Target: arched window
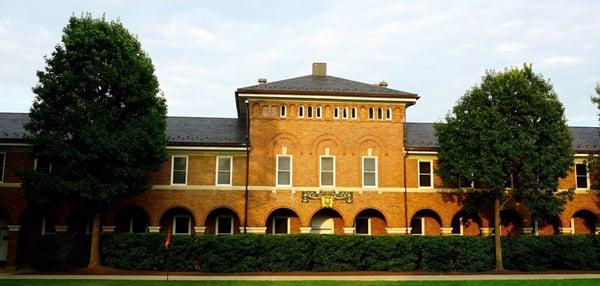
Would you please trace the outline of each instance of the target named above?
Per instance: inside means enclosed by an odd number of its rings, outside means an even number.
[[[386,117],[387,120],[392,120],[392,108],[388,108],[387,110]]]
[[[313,114],[313,110],[312,106],[308,106],[307,111],[307,118],[312,118]]]
[[[286,117],[287,113],[286,107],[285,105],[281,105],[280,108],[280,117]]]
[[[378,118],[379,120],[383,119],[383,108],[378,108],[377,120]]]
[[[335,107],[334,110],[334,119],[338,119],[339,117],[339,107]]]
[[[343,109],[342,116],[343,119],[348,119],[348,107],[344,107]]]
[[[372,107],[370,108],[369,109],[369,118],[370,120],[374,119],[374,108]]]
[[[323,107],[320,106],[316,107],[316,118],[320,118],[318,119],[322,118],[322,108]]]
[[[357,117],[357,109],[358,108],[354,107],[352,109],[351,117],[352,119],[356,119]]]
[[[299,118],[303,118],[304,116],[304,106],[299,106],[298,112],[298,116]]]

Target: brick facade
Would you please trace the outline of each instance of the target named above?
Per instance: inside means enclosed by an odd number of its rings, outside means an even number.
[[[292,98],[288,99],[247,96],[247,105],[239,104],[249,123],[249,148],[182,148],[176,145],[169,146],[167,158],[159,170],[150,174],[153,188],[145,193],[123,199],[101,216],[104,233],[136,231],[163,232],[181,230],[193,235],[213,235],[220,232],[269,234],[283,230],[292,234],[313,232],[319,227],[321,233],[355,234],[357,217],[368,219],[369,233],[373,235],[394,234],[439,235],[489,235],[493,226],[490,209],[482,207],[472,214],[462,212],[463,195],[446,188],[435,172],[437,161],[435,152],[408,152],[405,147],[405,113],[410,104],[381,97],[373,99],[361,97],[336,100],[328,98]],[[85,233],[92,215],[74,206],[60,205],[44,210],[29,208],[21,196],[22,191],[14,170],[34,165],[27,146],[0,145],[0,152],[6,152],[4,180],[0,185],[0,213],[9,228],[7,266],[13,269],[17,263],[26,264],[31,243],[41,234],[43,216],[52,215],[56,230]],[[540,235],[563,233],[596,233],[600,201],[595,191],[578,190],[574,200],[568,202],[563,213],[549,222],[532,222],[525,208],[518,205],[507,206],[502,219],[502,235],[509,235],[536,232]],[[276,186],[276,155],[292,156],[292,186]],[[335,156],[335,187],[320,187],[320,156]],[[171,185],[172,156],[188,156],[187,185]],[[231,186],[215,186],[218,156],[232,157],[233,161]],[[362,187],[363,156],[377,157],[377,188]],[[419,161],[433,163],[433,185],[430,189],[419,187]],[[572,172],[560,181],[560,189],[575,189],[575,177]],[[327,207],[327,200],[335,191],[342,196]],[[285,117],[281,116],[281,105],[286,107]],[[382,119],[377,119],[380,107],[384,114]],[[349,113],[345,119],[342,113],[347,106]],[[369,118],[371,107],[375,112],[373,120]],[[312,119],[307,114],[309,106],[313,111]],[[303,117],[298,116],[301,105],[304,109]],[[356,119],[352,118],[352,108],[356,108]],[[319,198],[317,192],[322,192],[327,198]],[[387,110],[391,110],[391,118],[387,119]],[[351,194],[351,200],[346,200],[345,194]],[[339,108],[338,119],[333,113]],[[315,113],[320,108],[320,119]],[[312,192],[316,197],[306,198]]]

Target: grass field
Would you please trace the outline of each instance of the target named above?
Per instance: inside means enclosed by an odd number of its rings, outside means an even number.
[[[0,280],[0,285],[5,286],[76,286],[122,286],[126,285],[147,286],[171,285],[176,286],[189,286],[193,285],[198,286],[208,285],[225,286],[256,286],[260,285],[273,286],[314,286],[318,285],[331,286],[389,286],[393,285],[412,286],[464,286],[485,286],[489,285],[498,286],[593,286],[600,285],[600,280],[592,279],[586,279],[582,280],[507,280],[485,281],[407,281],[391,282],[369,281],[168,281],[136,281],[94,280]]]

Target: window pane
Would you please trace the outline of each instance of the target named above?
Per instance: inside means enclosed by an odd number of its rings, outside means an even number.
[[[173,165],[174,170],[181,170],[185,171],[186,169],[187,162],[186,158],[182,157],[174,157],[173,160],[174,160]]]
[[[387,119],[391,119],[392,117],[392,109],[388,108],[390,109],[387,109],[386,119],[387,117]]]
[[[298,115],[299,117],[303,117],[304,115],[304,107],[302,106],[299,107]]]
[[[290,170],[290,157],[287,157],[281,156],[279,157],[278,158],[278,166],[279,170],[286,170],[284,171]]]
[[[218,170],[221,171],[228,171],[230,170],[231,162],[231,158],[227,157],[220,157],[219,160],[219,165]]]
[[[586,175],[587,173],[587,168],[586,164],[576,164],[576,174],[579,175]]]
[[[356,110],[357,112],[356,108],[352,108],[352,115],[351,115],[353,119],[356,118],[357,113]]]
[[[430,174],[431,172],[431,166],[430,162],[419,162],[419,170],[420,174]]]
[[[411,221],[411,234],[422,234],[422,219],[420,218],[413,218]]]
[[[274,233],[279,234],[287,234],[288,232],[288,218],[275,218],[274,221]]]
[[[321,159],[321,170],[324,171],[333,171],[333,158],[329,157],[324,157],[322,158]]]
[[[332,186],[333,184],[333,173],[329,172],[323,172],[321,175],[321,184],[325,186]]]
[[[218,174],[218,184],[231,184],[230,179],[230,174],[227,170],[227,172],[221,172],[221,170]]]
[[[283,104],[280,108],[280,115],[281,117],[285,117],[286,115],[286,106],[284,105]]]
[[[375,177],[375,173],[364,173],[364,186],[376,186]]]
[[[220,234],[231,234],[232,232],[232,218],[228,217],[219,217],[218,220],[217,233]]]
[[[290,172],[288,171],[282,171],[278,172],[278,182],[276,182],[280,185],[290,185]]]
[[[431,185],[431,176],[429,175],[421,175],[419,176],[420,180],[420,186],[426,187],[430,187]]]
[[[173,183],[176,184],[185,184],[186,182],[186,172],[184,171],[174,171],[173,174]]]
[[[338,118],[339,116],[339,108],[336,107],[334,110],[334,118]]]
[[[374,117],[374,110],[375,109],[371,108],[369,110],[369,119],[373,119]]]
[[[583,177],[577,176],[577,188],[585,188],[589,187],[587,185],[587,177]]]
[[[176,217],[175,220],[175,226],[174,233],[179,234],[188,234],[189,232],[189,217]]]
[[[312,118],[313,112],[312,106],[309,106],[307,110],[307,116],[308,118]]]
[[[369,234],[369,231],[368,218],[358,218],[355,223],[355,230],[356,234]]]
[[[364,165],[363,167],[365,172],[375,172],[375,159],[373,158],[363,158]]]

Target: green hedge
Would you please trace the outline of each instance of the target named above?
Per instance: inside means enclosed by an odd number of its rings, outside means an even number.
[[[416,271],[445,272],[476,272],[490,270],[494,267],[493,237],[458,237],[369,236],[327,235],[292,235],[278,236],[256,235],[225,236],[173,237],[169,253],[170,269],[174,271],[231,272],[259,272],[263,271],[278,272],[301,271]],[[546,237],[522,236],[503,238],[504,268],[523,271],[540,271],[553,269],[600,270],[600,236],[585,236],[550,236]],[[136,270],[163,270],[165,265],[164,234],[122,234],[110,236],[102,242],[104,264],[113,268]]]
[[[71,270],[85,266],[89,257],[89,239],[72,234],[66,235],[51,235],[41,236],[35,243],[31,264],[34,269],[41,271],[62,271]]]

